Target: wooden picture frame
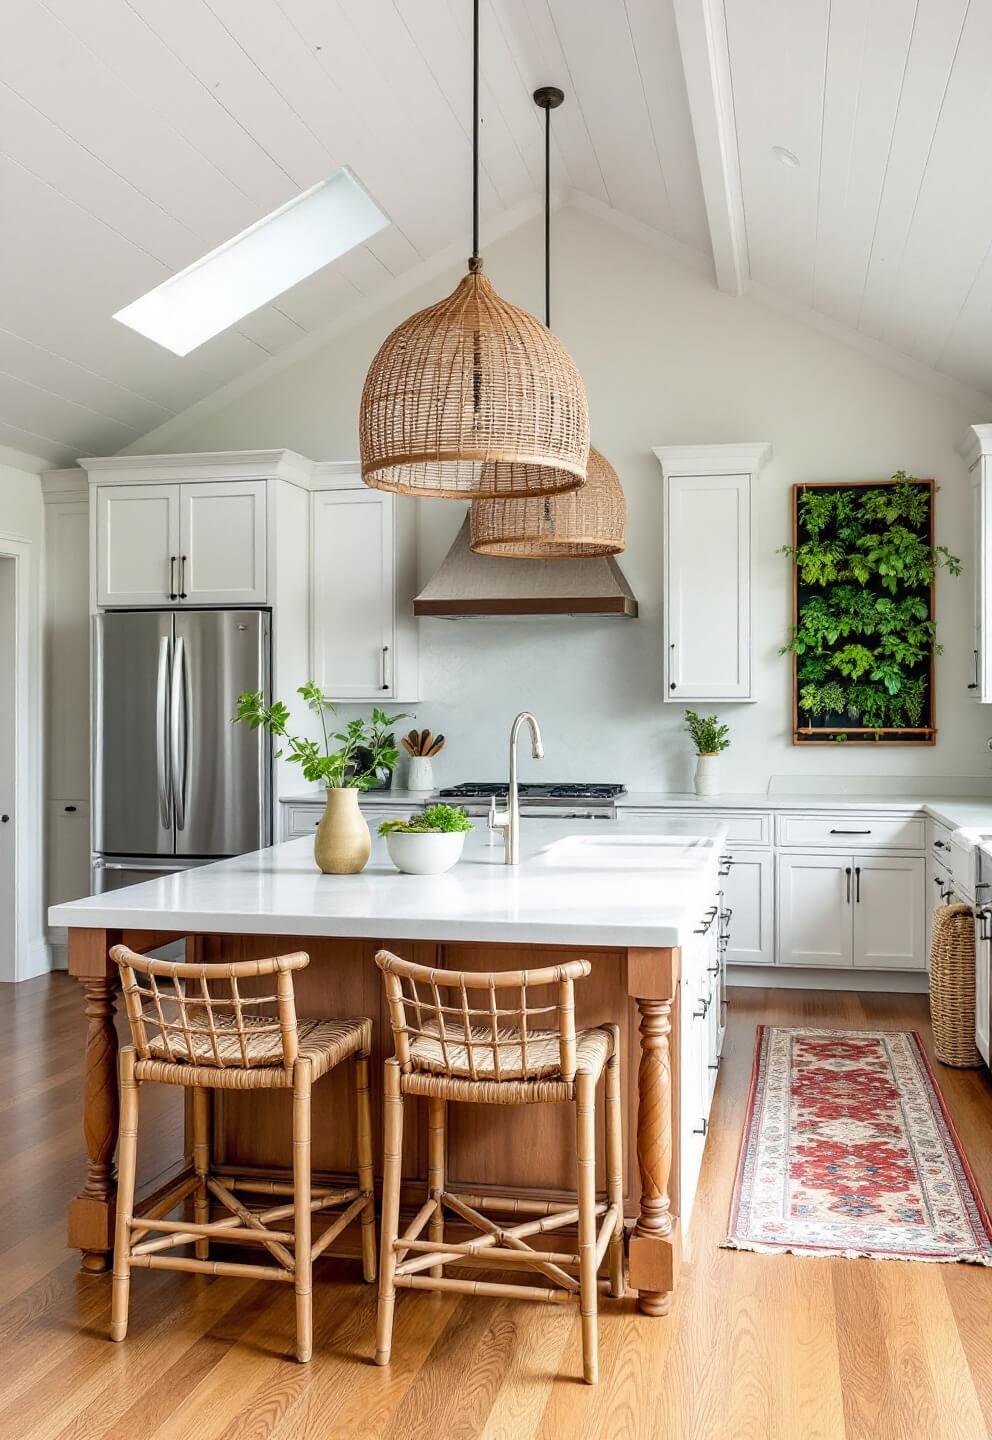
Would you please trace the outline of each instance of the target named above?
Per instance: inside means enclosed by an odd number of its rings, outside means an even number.
[[[813,720],[800,709],[799,655],[792,650],[792,725],[794,745],[935,745],[937,736],[935,642],[931,646],[928,661],[917,670],[926,680],[923,723],[917,726],[874,727],[849,723],[848,717],[842,717],[839,723],[827,723],[827,719]],[[792,486],[792,542],[793,556],[801,541],[800,526],[800,500],[805,493],[843,489],[855,491],[882,490],[904,482],[897,478],[875,481],[799,482]],[[793,631],[799,626],[802,602],[815,590],[802,584],[797,563],[793,557],[792,602]],[[928,499],[925,537],[930,548],[934,547],[936,486],[933,479],[917,479],[913,476],[912,483],[927,488]],[[933,622],[936,612],[936,572],[927,590],[918,592],[928,596],[928,619]]]

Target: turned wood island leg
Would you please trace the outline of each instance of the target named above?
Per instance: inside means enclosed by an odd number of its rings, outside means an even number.
[[[82,1250],[82,1269],[97,1274],[108,1269],[113,1243],[115,1219],[116,1177],[114,1158],[118,1138],[119,1106],[117,1066],[118,1040],[115,1024],[115,994],[119,978],[107,951],[116,938],[101,930],[70,930],[69,935],[69,969],[80,981],[84,990],[87,1025],[83,1098],[83,1133],[88,1160],[86,1178],[82,1191],[70,1202],[68,1217],[68,1245]]]
[[[679,950],[628,951],[628,992],[635,998],[640,1018],[640,1056],[637,1080],[638,1091],[636,1148],[641,1190],[640,1211],[630,1241],[630,1282],[639,1291],[639,1309],[648,1316],[668,1315],[678,1267],[679,1239],[677,1223],[672,1214],[670,1190],[675,1134],[672,1073],[672,1011],[680,977]]]

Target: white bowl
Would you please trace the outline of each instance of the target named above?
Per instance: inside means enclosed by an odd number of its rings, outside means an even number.
[[[466,832],[413,832],[391,831],[385,837],[390,859],[401,872],[413,874],[432,875],[440,874],[452,868],[461,857]]]

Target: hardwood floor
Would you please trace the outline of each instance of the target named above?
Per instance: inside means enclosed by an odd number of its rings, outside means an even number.
[[[691,1238],[692,1254],[670,1319],[651,1320],[636,1314],[633,1300],[601,1303],[601,1384],[582,1385],[580,1317],[570,1308],[408,1293],[398,1300],[392,1367],[374,1368],[374,1291],[361,1284],[356,1261],[322,1261],[315,1272],[313,1364],[303,1368],[291,1360],[294,1298],[290,1287],[143,1271],[133,1281],[130,1333],[122,1346],[108,1341],[110,1277],[84,1277],[64,1241],[64,1206],[81,1179],[79,1122],[82,1003],[75,981],[57,976],[0,991],[0,1424],[3,1440],[327,1440],[400,1436],[413,1440],[570,1440],[574,1437],[698,1440],[977,1440],[992,1434],[992,1272],[979,1267],[761,1256],[722,1249],[757,1022],[929,1029],[923,997],[764,990],[733,990],[730,1027]],[[987,1073],[938,1069],[938,1079],[983,1194],[992,1200],[992,1084]],[[174,1102],[148,1086],[141,1124],[178,1132],[181,1117]]]

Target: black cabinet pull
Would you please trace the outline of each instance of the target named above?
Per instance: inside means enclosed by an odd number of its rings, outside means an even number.
[[[187,596],[185,587],[186,583],[186,563],[187,557],[183,555],[178,558],[180,563],[179,600],[185,600]]]
[[[692,1019],[705,1019],[708,1013],[710,1001],[704,998],[700,998],[699,1002],[703,1009],[693,1012]]]
[[[846,903],[850,904],[851,900],[851,882],[852,870],[850,866],[845,867],[846,883]]]
[[[866,835],[870,835],[872,832],[871,828],[859,829],[851,829],[833,828],[828,832],[832,835],[843,835],[847,836]]]
[[[934,839],[934,848],[937,848],[946,850],[950,850],[951,846],[946,842],[939,839]]]
[[[5,824],[9,822],[9,814],[5,813],[0,815],[0,822]]]
[[[975,676],[975,680],[967,685],[968,690],[977,690],[979,687],[979,653],[977,649],[973,651],[975,666],[974,672]]]
[[[860,903],[860,884],[862,868],[860,865],[855,868],[856,891],[855,893],[856,903]]]
[[[175,575],[176,557],[170,556],[169,564],[170,576],[170,592],[169,596],[170,600],[174,602],[178,597]]]
[[[66,805],[64,808],[65,813],[76,813],[77,809],[76,805]]]
[[[701,1122],[701,1127],[694,1128],[692,1133],[706,1136],[708,1129],[708,1120],[704,1117]]]

